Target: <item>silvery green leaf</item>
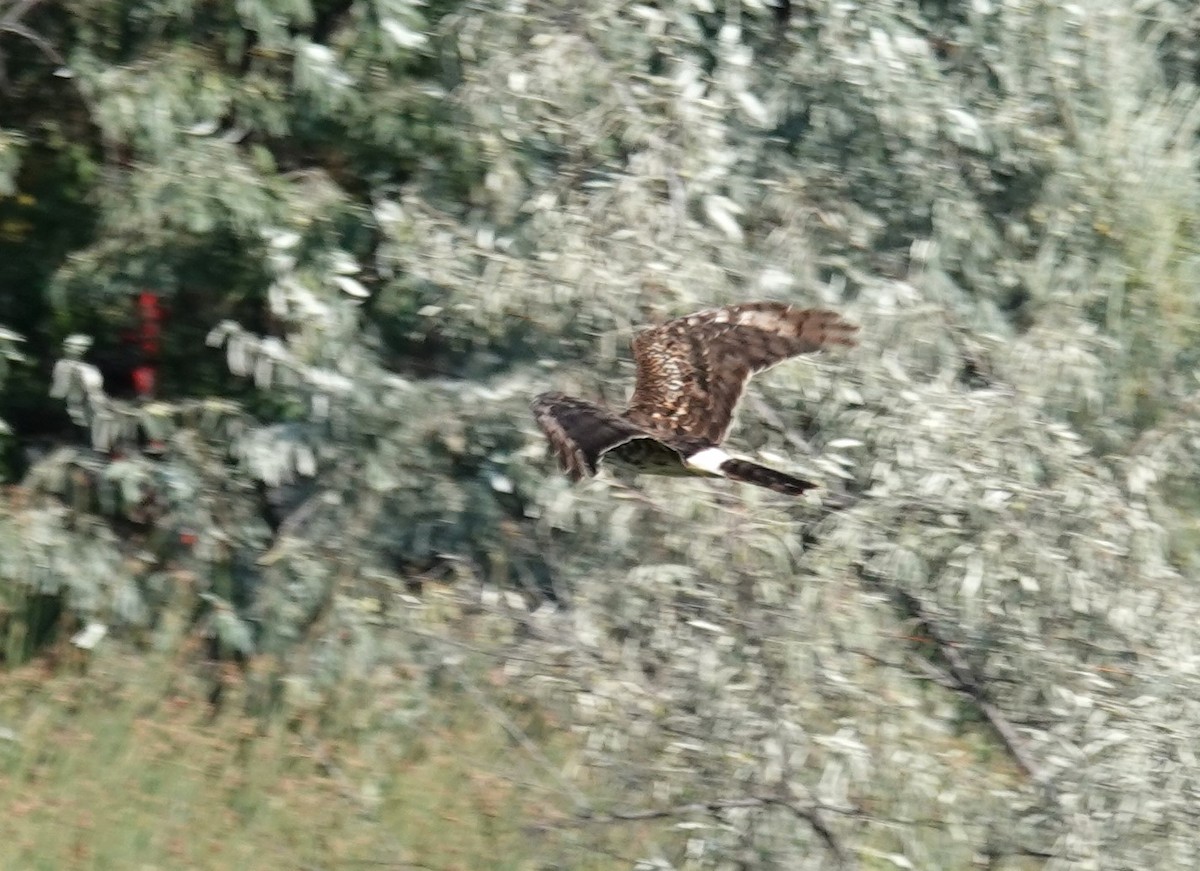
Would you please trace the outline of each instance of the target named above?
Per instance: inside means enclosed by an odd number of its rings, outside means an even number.
[[[703,200],[703,206],[705,214],[713,225],[722,231],[730,240],[741,241],[743,237],[743,232],[734,215],[741,213],[741,209],[734,202],[723,196],[715,195],[706,195]]]
[[[202,137],[210,136],[219,129],[219,124],[217,120],[213,119],[206,120],[197,122],[186,129],[187,135]]]
[[[356,274],[361,271],[361,267],[349,253],[339,249],[332,252],[330,256],[330,268],[332,272],[342,275],[351,275]]]
[[[90,348],[93,343],[93,337],[83,334],[73,334],[64,339],[64,351],[68,356],[75,357],[82,356]]]
[[[279,250],[285,250],[293,248],[300,242],[302,237],[297,233],[293,231],[275,230],[270,230],[265,233],[269,245],[273,248]]]
[[[74,366],[73,361],[62,359],[55,362],[52,372],[52,380],[49,395],[53,398],[61,399],[66,397],[70,388]]]
[[[428,42],[428,37],[424,34],[410,29],[395,19],[387,18],[380,21],[380,25],[387,34],[399,47],[407,49],[416,49],[424,47]]]
[[[108,634],[108,627],[102,623],[93,621],[86,624],[84,628],[71,637],[71,643],[82,650],[92,650]]]
[[[862,441],[852,438],[838,438],[830,441],[825,445],[829,448],[837,450],[856,447],[860,447],[864,445]]]
[[[772,121],[771,115],[766,106],[753,94],[747,91],[736,91],[736,97],[742,109],[757,126],[768,127]]]
[[[333,275],[332,279],[344,293],[357,298],[362,299],[369,297],[369,292],[361,283],[347,275]]]

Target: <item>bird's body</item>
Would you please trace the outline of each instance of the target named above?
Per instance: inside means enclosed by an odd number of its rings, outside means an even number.
[[[653,474],[663,476],[683,477],[691,474],[684,463],[684,457],[681,452],[656,439],[642,438],[632,440],[609,450],[604,456],[604,461],[630,474]]]
[[[563,393],[542,393],[532,402],[532,410],[565,471],[572,480],[596,474],[601,458],[644,474],[716,476],[751,483],[795,496],[817,485],[730,455],[719,447],[732,425],[734,411],[750,376],[791,357],[836,344],[853,345],[856,328],[831,311],[795,308],[782,303],[756,302],[705,310],[636,332],[632,343],[637,370],[635,389],[628,408],[620,413]]]

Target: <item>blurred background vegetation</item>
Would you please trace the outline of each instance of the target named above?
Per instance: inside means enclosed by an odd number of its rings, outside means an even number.
[[[665,0],[658,2],[251,0],[235,3],[0,0],[0,685],[0,863],[5,867],[383,867],[431,869],[1194,868],[1200,856],[1200,605],[1192,587],[1200,561],[1200,295],[1200,15],[1192,2]],[[734,436],[739,447],[823,482],[813,502],[707,481],[567,482],[554,471],[526,409],[533,393],[556,388],[621,403],[632,376],[626,345],[635,324],[759,297],[838,308],[863,327],[859,350],[792,363],[755,382]]]

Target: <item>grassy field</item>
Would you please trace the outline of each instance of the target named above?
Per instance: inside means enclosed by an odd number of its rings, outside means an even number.
[[[653,818],[615,819],[604,810],[657,811],[664,802],[620,783],[620,773],[582,762],[587,732],[539,704],[490,657],[466,642],[445,642],[455,664],[443,673],[418,675],[419,665],[380,666],[360,679],[334,682],[319,691],[292,675],[275,682],[267,677],[305,668],[298,652],[286,665],[261,655],[242,668],[205,662],[203,643],[182,618],[190,609],[182,606],[153,643],[141,649],[112,636],[85,654],[62,638],[30,661],[0,673],[0,869],[413,869],[419,871],[596,871],[637,868],[639,858],[662,857],[677,867],[691,867],[698,822],[717,828],[728,825],[719,812],[666,810]],[[1021,776],[983,725],[925,735],[934,756],[962,766],[963,788],[978,779],[1004,790],[1017,790]],[[882,821],[861,831],[856,866],[868,871],[891,868],[910,837],[936,844],[947,837],[937,824],[900,833],[895,825]],[[1005,871],[1031,871],[1042,863],[1029,857],[1009,857],[990,866]],[[716,782],[690,801],[738,797],[737,788]],[[931,707],[957,699],[934,685],[925,685]],[[831,707],[813,730],[829,732],[832,721],[852,713]],[[573,814],[584,803],[597,813],[586,824]],[[457,633],[469,639],[485,629],[461,624]],[[937,803],[913,812],[937,819]],[[221,705],[210,704],[212,689],[222,686]],[[270,696],[271,712],[250,715]],[[830,858],[824,846],[814,843],[815,858]],[[284,688],[274,695],[261,691],[267,685]]]
[[[82,674],[79,662],[52,672],[44,660],[7,673],[0,688],[0,867],[7,869],[115,868],[124,869],[366,868],[435,869],[629,868],[633,831],[536,833],[531,825],[557,817],[566,800],[551,789],[514,779],[514,756],[524,753],[493,717],[484,716],[460,693],[440,710],[424,712],[419,729],[380,729],[369,710],[348,697],[343,705],[258,719],[232,713],[214,714],[192,671],[167,658],[138,656],[104,644]],[[571,748],[550,743],[536,749],[555,765],[565,762]]]

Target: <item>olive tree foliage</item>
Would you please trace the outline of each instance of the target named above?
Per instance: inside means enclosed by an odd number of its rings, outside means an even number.
[[[625,784],[627,803],[689,810],[688,845],[654,858],[663,865],[824,867],[846,852],[865,864],[953,868],[984,857],[1069,868],[1194,860],[1191,756],[1194,606],[1173,538],[1187,523],[1154,483],[1195,444],[1177,436],[1157,454],[1136,437],[1194,392],[1193,227],[1197,214],[1194,85],[1167,87],[1137,15],[1108,7],[1019,4],[976,5],[960,20],[924,21],[901,4],[807,4],[780,29],[769,7],[586,7],[557,18],[529,6],[456,22],[465,81],[455,92],[489,166],[481,205],[464,227],[413,186],[376,213],[387,219],[406,301],[416,285],[429,334],[477,343],[532,317],[538,329],[529,345],[557,338],[543,381],[620,401],[612,382],[632,323],[702,305],[762,295],[840,306],[864,325],[859,352],[775,372],[743,416],[742,440],[823,479],[840,512],[694,483],[539,485],[533,506],[562,602],[529,617],[528,658],[552,641],[577,664],[558,674],[514,658],[508,669],[573,702],[586,727],[589,759]]]
[[[0,326],[0,390],[2,390],[12,367],[25,361],[25,357],[20,349],[24,341],[24,337],[13,331]],[[7,423],[0,419],[0,438],[7,436],[11,433],[11,429]]]
[[[14,176],[19,163],[19,148],[22,143],[22,137],[10,131],[0,130],[0,194],[10,196],[15,192]]]
[[[350,213],[364,190],[384,180],[409,177],[421,160],[441,164],[446,188],[460,190],[470,169],[441,113],[443,87],[429,33],[450,4],[254,2],[216,8],[190,2],[82,3],[60,7],[15,1],[0,5],[0,71],[8,95],[0,126],[17,130],[0,140],[0,191],[16,186],[33,214],[57,209],[95,215],[82,246],[77,241],[44,287],[24,288],[45,303],[20,308],[28,322],[8,325],[51,346],[73,331],[93,334],[96,357],[111,352],[129,312],[131,295],[152,290],[169,313],[160,386],[173,393],[215,389],[213,370],[194,365],[194,349],[212,323],[200,330],[191,314],[202,306],[212,320],[234,316],[260,326],[265,232],[279,227],[324,238],[329,245],[366,250],[371,229]],[[61,163],[74,189],[59,199],[32,197],[49,166]]]
[[[55,267],[45,287],[4,288],[38,302],[10,308],[29,320],[20,329],[40,339],[70,337],[48,390],[88,432],[90,447],[49,451],[35,441],[29,453],[44,454],[24,483],[119,530],[127,569],[138,577],[147,596],[173,572],[191,574],[246,650],[253,631],[233,618],[258,586],[256,560],[270,542],[257,485],[276,486],[316,462],[311,430],[292,421],[304,400],[263,399],[273,425],[249,432],[249,413],[227,399],[203,395],[220,387],[220,354],[205,352],[204,337],[231,315],[285,332],[297,315],[290,302],[266,298],[276,253],[302,248],[315,275],[332,277],[334,293],[363,294],[345,270],[346,248],[364,249],[371,230],[347,190],[410,174],[426,153],[438,153],[446,188],[460,187],[464,166],[438,117],[441,96],[429,34],[444,8],[401,1],[366,4],[251,3],[217,9],[189,3],[87,3],[52,9],[34,2],[0,3],[0,66],[7,98],[1,123],[24,128],[0,138],[0,191],[20,193],[5,205],[47,212],[63,203],[96,212],[90,240]],[[101,375],[104,354],[135,352],[119,335],[128,329],[132,294],[152,290],[168,312],[158,368],[161,401],[137,403],[115,396]],[[46,204],[31,194],[45,169],[38,150],[68,152],[80,189]],[[121,623],[136,612],[107,613],[104,597],[67,597],[86,616]],[[32,573],[15,570],[4,578],[18,594],[38,588]],[[25,512],[44,508],[35,500],[13,506],[14,540],[19,541]],[[10,420],[17,439],[42,436],[29,420]],[[6,211],[4,244],[27,230]],[[37,362],[54,362],[50,341],[32,347]],[[109,553],[97,553],[96,579],[109,573]],[[153,623],[154,609],[141,609],[138,623]],[[305,365],[317,370],[342,349]],[[336,420],[324,434],[336,440]],[[14,346],[4,339],[5,363]],[[35,260],[32,246],[20,256]]]
[[[294,45],[263,23],[256,64],[290,58],[295,79],[287,101],[253,89],[178,123],[153,171],[128,180],[131,207],[107,220],[161,224],[160,205],[204,180],[207,206],[259,246],[272,333],[214,317],[206,350],[261,390],[255,413],[226,400],[185,399],[140,405],[109,398],[81,355],[60,363],[60,393],[101,450],[149,437],[166,445],[161,459],[138,452],[97,472],[124,501],[80,503],[83,515],[138,527],[114,543],[145,602],[187,571],[204,592],[214,633],[242,653],[261,655],[268,681],[300,705],[355,679],[378,687],[392,723],[419,721],[427,695],[449,676],[514,733],[514,757],[497,763],[562,810],[540,822],[548,843],[570,829],[669,821],[637,842],[639,868],[1000,867],[1189,867],[1196,862],[1196,606],[1186,571],[1195,565],[1194,464],[1196,218],[1200,217],[1195,84],[1155,54],[1163,24],[1112,4],[975,3],[943,12],[909,3],[597,3],[466,4],[433,21],[379,22],[392,47],[437,61],[446,87],[370,89],[385,40]],[[551,387],[622,403],[633,371],[624,350],[634,325],[720,303],[764,297],[839,308],[863,327],[859,349],[795,361],[755,381],[734,434],[737,448],[821,481],[819,494],[801,502],[722,482],[600,478],[577,487],[553,471],[525,407],[530,395]],[[358,159],[398,159],[389,100],[407,99],[404,119],[445,118],[446,148],[411,153],[407,178],[362,172],[363,205],[331,173],[270,173],[254,143],[203,125],[235,108],[270,133],[298,102],[360,132]],[[506,711],[532,695],[581,743],[577,765],[553,766]],[[40,463],[30,484],[69,502],[83,453]],[[262,488],[287,504],[268,529],[256,498]],[[97,248],[64,269],[64,289],[99,262]],[[149,123],[115,101],[106,124]],[[205,77],[183,77],[199,90],[178,107],[205,106]],[[349,222],[369,228],[374,243],[356,249]],[[153,629],[153,607],[129,615]],[[146,153],[163,144],[147,126]]]

